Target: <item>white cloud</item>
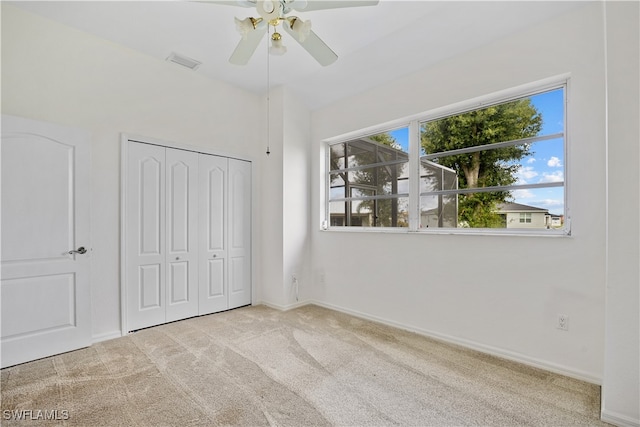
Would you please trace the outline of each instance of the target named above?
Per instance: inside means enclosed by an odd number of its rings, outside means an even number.
[[[528,159],[527,158],[527,163],[530,164],[534,163],[535,161],[536,163],[536,159],[532,157]]]
[[[560,159],[557,157],[553,156],[548,160],[547,165],[549,167],[562,167],[562,165]]]
[[[513,197],[517,200],[522,199],[530,199],[534,197],[534,195],[530,190],[526,189],[521,189],[519,190],[514,190],[512,193]]]
[[[543,173],[542,177],[539,182],[542,183],[560,182],[564,181],[563,171],[557,171],[555,172],[549,173],[547,172]]]
[[[538,172],[535,171],[533,167],[529,166],[524,166],[526,167],[521,167],[516,174],[517,178],[517,183],[520,184],[526,184],[529,180],[538,176]]]

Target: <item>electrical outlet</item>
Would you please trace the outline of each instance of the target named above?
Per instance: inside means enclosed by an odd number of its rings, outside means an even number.
[[[557,320],[557,328],[561,330],[568,331],[569,329],[569,316],[564,314],[559,314]]]

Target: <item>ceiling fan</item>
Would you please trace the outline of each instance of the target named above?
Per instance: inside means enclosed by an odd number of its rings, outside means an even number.
[[[336,61],[338,57],[311,29],[311,24],[310,20],[304,21],[296,16],[288,15],[293,11],[305,12],[329,9],[377,5],[380,0],[237,0],[221,1],[215,0],[214,3],[218,3],[244,7],[255,7],[259,16],[242,19],[235,18],[236,27],[242,38],[229,59],[230,63],[237,65],[246,65],[271,25],[274,30],[271,36],[270,54],[277,55],[283,55],[287,50],[282,41],[282,35],[277,31],[279,24],[290,35],[324,67]]]

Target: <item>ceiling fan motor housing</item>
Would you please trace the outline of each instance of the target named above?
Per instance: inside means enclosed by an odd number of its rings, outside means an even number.
[[[265,0],[257,0],[256,7],[258,12],[263,19],[268,22],[280,18],[284,10],[284,7],[281,1]]]

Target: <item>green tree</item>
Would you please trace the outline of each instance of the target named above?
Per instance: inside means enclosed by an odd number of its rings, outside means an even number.
[[[542,126],[542,116],[528,98],[477,110],[429,122],[423,125],[421,132],[422,147],[426,153],[434,153],[537,136]],[[519,160],[532,154],[528,144],[442,157],[433,161],[457,171],[459,188],[475,188],[510,185],[517,181],[516,174],[520,167]],[[473,227],[493,228],[502,226],[502,218],[495,213],[497,204],[510,200],[510,193],[502,191],[498,192],[460,194],[458,204],[458,222]]]

